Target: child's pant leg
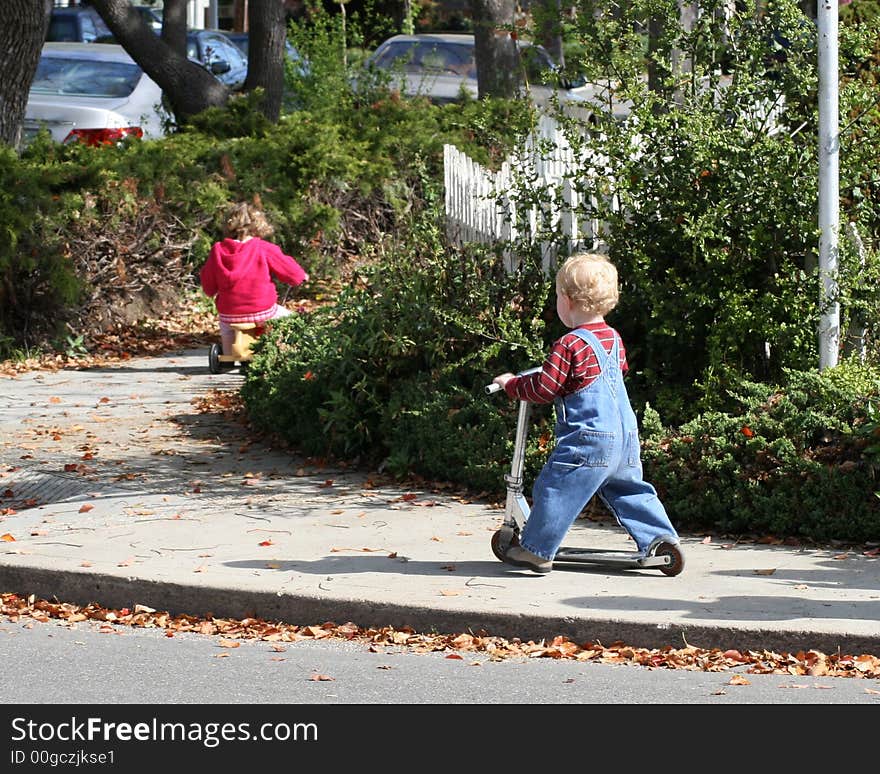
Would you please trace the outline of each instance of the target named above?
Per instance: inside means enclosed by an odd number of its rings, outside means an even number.
[[[220,335],[223,352],[224,354],[228,354],[231,352],[233,343],[235,338],[235,330],[227,323],[220,320],[219,325]]]
[[[640,467],[624,467],[617,474],[609,479],[599,491],[600,496],[622,526],[635,541],[639,551],[645,551],[653,541],[659,538],[669,538],[670,542],[678,543],[678,536],[653,486],[642,479]]]
[[[540,472],[533,487],[533,501],[528,519],[520,537],[520,544],[529,551],[546,559],[553,559],[568,531],[586,505],[602,484],[608,472],[607,467],[596,467],[585,465],[571,465],[550,460]]]

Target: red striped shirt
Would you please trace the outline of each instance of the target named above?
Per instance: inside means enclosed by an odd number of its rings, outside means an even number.
[[[541,404],[550,403],[557,397],[565,396],[588,386],[601,374],[600,363],[591,345],[572,332],[567,332],[554,343],[539,372],[526,376],[516,377],[506,382],[505,391],[509,397]],[[620,337],[610,326],[603,322],[578,326],[592,332],[597,337],[607,353],[611,350],[615,336]],[[628,366],[622,339],[619,345],[619,359],[621,370],[626,373]]]

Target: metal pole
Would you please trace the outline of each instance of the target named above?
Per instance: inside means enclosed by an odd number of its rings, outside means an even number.
[[[840,334],[840,308],[837,300],[839,216],[839,118],[838,95],[838,0],[819,0],[817,11],[818,32],[819,120],[819,146],[818,151],[819,173],[819,273],[821,282],[819,334],[819,370],[837,365]]]

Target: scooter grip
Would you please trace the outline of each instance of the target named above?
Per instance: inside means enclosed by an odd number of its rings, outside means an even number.
[[[493,394],[503,389],[499,385],[493,382],[493,383],[486,385],[485,390],[486,394]]]

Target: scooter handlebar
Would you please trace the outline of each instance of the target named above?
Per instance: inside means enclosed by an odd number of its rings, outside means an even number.
[[[493,382],[485,386],[485,394],[493,394],[503,389],[497,384]],[[517,373],[517,376],[524,376],[533,374],[541,371],[542,366],[537,366]]]

